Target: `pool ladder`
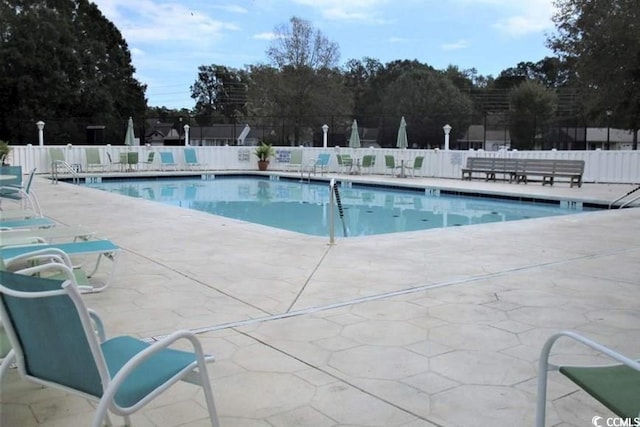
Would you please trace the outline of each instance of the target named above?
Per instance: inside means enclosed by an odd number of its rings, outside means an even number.
[[[628,192],[610,203],[608,209],[612,209],[615,204],[616,203],[621,201],[630,196],[637,191],[640,190],[640,186],[638,186],[638,187]],[[636,195],[636,197],[630,199],[624,202],[618,206],[616,207],[619,209],[625,208],[634,202],[640,199],[640,195]]]
[[[73,176],[72,180],[74,184],[79,184],[80,178],[76,171],[70,164],[65,161],[61,160],[56,160],[52,162],[51,169],[51,182],[57,184],[58,182],[58,171],[59,167],[61,167],[69,172]]]
[[[347,230],[344,218],[344,214],[343,207],[341,202],[339,190],[335,178],[331,178],[329,185],[330,187],[330,197],[329,224],[329,228],[330,244],[334,244],[335,241],[334,236],[334,230],[335,216],[333,207],[335,202],[338,209],[339,215],[341,219],[344,237],[347,237]]]

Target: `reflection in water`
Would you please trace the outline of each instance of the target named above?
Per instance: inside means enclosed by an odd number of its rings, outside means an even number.
[[[86,185],[92,187],[133,197],[137,197],[283,229],[314,235],[328,236],[329,194],[329,185],[285,180],[269,180],[261,178],[224,178],[214,180],[176,179],[134,180],[130,182],[106,182]],[[479,198],[468,198],[457,196],[434,196],[414,191],[353,186],[339,189],[349,236],[360,236],[505,221],[576,213],[581,211],[561,208],[557,205],[540,204]],[[342,228],[336,208],[336,235],[342,235]]]

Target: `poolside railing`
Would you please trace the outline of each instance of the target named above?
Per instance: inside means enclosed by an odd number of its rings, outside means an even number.
[[[366,155],[374,155],[379,159],[367,173],[378,174],[386,173],[383,159],[385,155],[394,155],[397,161],[404,160],[405,164],[411,164],[416,157],[420,156],[424,157],[422,176],[427,177],[460,179],[461,170],[468,157],[492,157],[585,160],[584,182],[613,183],[640,183],[640,151],[634,150],[559,151],[554,150],[538,151],[504,151],[413,149],[401,150],[393,148],[361,148],[275,147],[278,155],[270,162],[269,171],[283,171],[290,170],[288,160],[292,150],[303,150],[302,165],[317,158],[319,153],[329,153],[331,158],[328,169],[332,172],[339,172],[336,154],[350,154],[352,158],[359,159]],[[25,170],[38,169],[38,173],[51,174],[51,160],[48,149],[54,147],[62,148],[66,162],[75,170],[87,172],[86,148],[97,148],[106,171],[108,165],[107,152],[114,159],[119,159],[121,153],[137,152],[139,159],[147,159],[149,152],[171,151],[180,171],[188,169],[184,157],[184,147],[160,146],[78,146],[74,145],[58,146],[26,145],[28,146],[13,146],[9,161],[13,165],[20,165]],[[211,171],[257,171],[257,162],[252,147],[242,146],[222,146],[218,147],[194,147],[199,163],[203,165],[203,169]],[[160,169],[158,164],[138,165],[139,170]]]

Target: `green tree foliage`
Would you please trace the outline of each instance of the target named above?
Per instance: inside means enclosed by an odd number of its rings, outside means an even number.
[[[587,107],[590,117],[599,118],[603,124],[606,120],[606,111],[612,111],[611,123],[615,126],[637,130],[640,125],[640,49],[640,3],[636,0],[555,0],[557,11],[553,18],[558,33],[548,39],[548,44],[570,67],[583,95],[583,101]],[[634,132],[634,149],[637,149],[637,132]]]
[[[47,142],[52,143],[85,142],[84,127],[88,124],[106,125],[107,141],[117,143],[123,139],[128,116],[142,117],[146,107],[145,87],[133,78],[134,69],[127,44],[116,27],[104,17],[95,4],[85,0],[0,0],[0,138],[8,139],[15,144],[33,142],[35,131],[35,120],[46,120]]]
[[[228,122],[234,123],[237,119],[246,116],[246,111],[248,78],[245,71],[240,70],[220,65],[198,66],[198,78],[191,88],[191,97],[196,100],[195,112],[196,116],[210,117],[217,115],[223,116]]]
[[[527,80],[515,88],[510,91],[510,101],[512,112],[512,120],[510,129],[511,135],[511,143],[513,148],[524,149],[535,149],[536,137],[544,135],[548,124],[555,114],[558,102],[556,92],[545,87],[542,83],[531,80]]]
[[[384,92],[383,101],[387,114],[398,117],[404,116],[408,124],[408,134],[411,145],[415,144],[420,147],[439,147],[443,139],[442,125],[449,123],[453,128],[454,135],[462,136],[469,125],[472,109],[472,103],[468,95],[459,89],[449,77],[429,66],[410,62],[406,63],[390,63],[391,75],[396,74],[386,87]],[[387,136],[385,140],[393,139]]]
[[[279,128],[283,128],[286,135],[280,135],[283,143],[287,140],[291,144],[306,142],[310,137],[302,134],[308,129],[314,130],[322,125],[322,116],[328,111],[338,114],[351,112],[352,102],[344,83],[344,78],[336,67],[339,57],[338,45],[326,38],[319,30],[315,30],[309,22],[293,16],[287,25],[280,25],[275,29],[276,37],[267,51],[272,66],[257,66],[251,67],[250,109],[266,115],[283,117]]]

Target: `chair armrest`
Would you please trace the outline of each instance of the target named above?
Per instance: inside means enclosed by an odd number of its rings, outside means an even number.
[[[620,363],[628,366],[635,370],[640,371],[640,362],[631,359],[613,350],[583,336],[571,331],[562,331],[551,336],[547,341],[543,347],[540,358],[540,366],[542,366],[544,361],[545,368],[548,364],[548,358],[552,347],[558,339],[565,337],[569,338],[606,355]]]
[[[213,356],[205,356],[200,342],[194,333],[186,330],[179,330],[150,345],[150,346],[138,353],[122,366],[118,373],[113,377],[109,386],[105,391],[103,398],[112,399],[119,388],[126,379],[130,373],[134,371],[136,367],[145,362],[147,358],[168,348],[177,341],[181,339],[186,339],[192,344],[194,353],[195,353],[198,366],[204,366],[205,362],[214,361]]]
[[[104,342],[106,338],[104,324],[98,313],[92,309],[87,308],[87,310],[92,321],[94,326],[94,329],[99,339],[100,343]]]
[[[8,261],[9,260],[4,260],[8,265],[13,265],[14,262],[18,262],[22,261],[24,262],[32,260],[41,260],[52,259],[66,265],[73,270],[73,265],[70,258],[67,253],[57,248],[43,248],[17,256]]]

